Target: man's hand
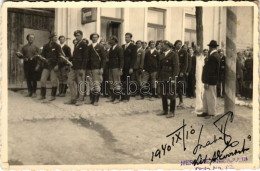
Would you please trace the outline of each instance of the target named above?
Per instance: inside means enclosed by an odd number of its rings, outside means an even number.
[[[204,84],[204,89],[208,89],[209,85],[208,84]]]
[[[183,77],[183,73],[181,72],[179,76],[182,77]]]
[[[129,70],[129,74],[132,74],[133,73],[133,69],[131,67]]]
[[[35,71],[39,71],[40,65],[38,63],[35,68]]]
[[[122,69],[119,69],[120,76],[124,75],[123,74],[123,73]]]
[[[80,69],[79,72],[79,76],[84,76],[82,75],[86,72],[85,71],[84,69]]]
[[[58,72],[59,68],[57,64],[54,68],[54,71],[57,72]]]
[[[104,74],[103,73],[103,68],[101,68],[99,72],[100,72],[100,75]]]

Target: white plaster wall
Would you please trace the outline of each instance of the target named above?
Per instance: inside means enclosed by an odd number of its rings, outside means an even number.
[[[138,40],[144,40],[144,36],[145,18],[145,8],[130,8],[129,10],[129,14],[130,16],[128,21],[124,21],[127,22],[129,22],[129,30],[126,29],[125,32],[131,32],[133,35],[133,40],[137,41]]]

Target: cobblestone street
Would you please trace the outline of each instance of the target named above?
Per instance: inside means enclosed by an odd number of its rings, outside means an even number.
[[[143,163],[148,164],[159,163],[180,164],[185,160],[193,160],[197,158],[198,154],[207,155],[211,158],[215,150],[222,150],[225,146],[224,141],[219,141],[206,148],[199,149],[197,154],[193,155],[194,148],[197,144],[200,131],[203,124],[203,130],[201,134],[200,143],[205,145],[207,141],[214,141],[214,134],[218,137],[222,135],[213,124],[220,116],[216,116],[209,119],[199,118],[193,112],[195,103],[195,99],[190,99],[184,98],[185,109],[176,109],[176,117],[168,119],[162,116],[155,115],[161,111],[161,99],[156,99],[155,101],[131,99],[129,103],[123,103],[115,104],[107,103],[105,98],[100,98],[100,104],[98,107],[90,105],[79,106],[65,105],[62,103],[69,99],[69,94],[64,98],[57,97],[56,100],[50,103],[42,103],[36,99],[29,98],[22,96],[27,92],[23,91],[14,92],[9,90],[8,101],[8,141],[9,163],[15,165],[34,165],[45,164],[49,165],[102,164],[139,164]],[[223,153],[225,154],[242,149],[244,138],[245,140],[245,147],[250,149],[243,154],[236,155],[235,158],[240,158],[242,162],[247,162],[252,160],[252,142],[249,136],[252,136],[252,108],[241,105],[236,105],[233,122],[228,122],[226,130],[227,134],[232,135],[232,141],[239,141],[238,147],[233,148],[229,148]],[[183,140],[183,130],[180,131],[180,138],[178,142],[176,135],[165,137],[182,126],[185,119],[185,135]],[[218,97],[218,104],[217,108],[218,112],[223,114],[224,100]],[[172,137],[175,137],[174,144],[169,151],[166,150],[164,156],[162,145],[172,145]],[[152,161],[152,152],[156,153],[157,149],[161,149],[161,154],[160,158],[154,156]],[[183,142],[184,138],[186,150],[183,149],[184,145]],[[193,128],[195,132],[191,134]]]

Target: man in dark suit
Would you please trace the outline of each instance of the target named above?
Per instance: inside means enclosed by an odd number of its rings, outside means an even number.
[[[58,96],[63,97],[65,96],[67,88],[67,81],[68,77],[69,67],[67,63],[61,60],[59,63],[58,79],[59,81],[59,92]],[[69,60],[71,60],[71,50],[69,46],[65,44],[65,36],[61,35],[63,36],[59,36],[60,45],[61,45],[63,53],[64,53],[63,55]]]
[[[157,115],[166,115],[167,119],[175,116],[175,108],[176,104],[175,93],[175,77],[177,77],[179,72],[179,59],[177,53],[171,50],[171,43],[167,41],[162,41],[162,51],[164,52],[160,61],[158,73],[158,75],[159,91],[162,98],[162,101],[163,111]],[[170,111],[168,114],[168,103],[167,99],[169,98],[170,100]]]
[[[76,36],[77,43],[75,46],[73,53],[72,59],[72,63],[73,65],[68,75],[68,83],[70,90],[71,95],[71,99],[67,102],[64,103],[66,104],[74,104],[78,106],[82,105],[84,100],[84,92],[85,84],[84,86],[86,68],[88,59],[88,48],[87,44],[83,41],[82,40],[83,32],[80,30],[76,30],[74,33],[75,38]],[[78,92],[79,94],[79,99],[78,96]]]
[[[201,117],[205,117],[212,116],[216,115],[217,95],[216,97],[216,87],[219,75],[219,71],[220,59],[217,49],[218,45],[216,41],[214,40],[212,40],[209,45],[208,43],[209,49],[209,55],[208,60],[205,61],[205,64],[203,68],[202,77],[202,81],[204,84],[203,103],[203,113],[196,116]]]
[[[108,64],[109,72],[109,82],[111,82],[110,86],[110,90],[111,98],[110,102],[114,102],[112,103],[114,104],[121,102],[119,101],[121,92],[121,81],[120,77],[122,76],[123,72],[124,61],[123,50],[118,44],[118,40],[116,36],[112,36],[110,39],[110,43],[111,47],[109,51],[109,66]]]
[[[189,48],[189,65],[188,70],[186,74],[188,78],[187,79],[187,89],[186,94],[187,92],[187,97],[193,98],[194,96],[195,98],[195,93],[196,77],[195,79],[196,71],[196,54],[195,56],[194,52],[192,48]]]
[[[91,100],[91,104],[95,105],[93,106],[98,106],[98,104],[101,88],[102,79],[103,71],[104,68],[106,63],[105,56],[104,47],[100,44],[97,43],[99,36],[97,33],[94,33],[90,35],[90,39],[92,42],[88,47],[89,51],[88,55],[88,61],[90,68],[90,73],[92,78],[92,82],[88,84],[90,84],[90,91],[92,99]]]
[[[132,80],[136,82],[137,88],[137,100],[139,97],[139,93],[141,81],[140,78],[141,80],[141,75],[144,63],[145,49],[142,48],[142,44],[141,40],[137,40],[139,41],[136,41],[137,53],[137,55],[133,68]]]
[[[43,46],[42,55],[46,60],[47,61],[44,65],[44,68],[41,75],[41,96],[38,100],[42,100],[46,98],[46,83],[49,76],[50,76],[50,78],[52,86],[51,96],[50,101],[56,100],[55,99],[58,83],[57,73],[58,69],[58,65],[60,58],[61,53],[62,55],[62,50],[60,45],[57,42],[57,35],[58,34],[55,33],[51,34],[49,43],[48,43]]]
[[[131,89],[128,87],[127,82],[129,82],[131,80],[131,76],[133,72],[134,63],[135,63],[137,55],[137,50],[136,46],[132,43],[131,44],[132,34],[130,33],[126,33],[125,36],[126,45],[125,43],[122,47],[124,51],[124,59],[123,74],[121,79],[123,83],[123,88],[122,101],[127,102],[130,100],[130,92],[126,91]]]
[[[177,40],[176,42],[175,40],[174,46],[175,50],[179,57],[179,74],[177,80],[178,82],[177,87],[177,91],[179,98],[179,105],[176,107],[182,107],[184,106],[183,101],[183,90],[185,89],[186,77],[186,73],[188,66],[188,55],[186,50],[181,49],[182,45],[182,41],[181,40]]]
[[[222,49],[219,49],[218,52],[220,56],[220,69],[219,78],[217,86],[217,97],[222,97],[223,99],[225,92],[225,62],[226,56],[225,58],[224,53]]]
[[[154,97],[156,97],[156,79],[159,66],[159,61],[160,55],[158,51],[156,51],[155,46],[155,42],[150,40],[148,46],[149,44],[150,49],[145,55],[143,70],[141,79],[142,85],[144,85],[148,83],[149,78],[151,79],[152,95],[150,96],[150,100],[153,100]],[[141,93],[141,99],[144,99],[144,94]],[[146,87],[145,85],[144,88]],[[145,91],[146,93],[146,90]]]

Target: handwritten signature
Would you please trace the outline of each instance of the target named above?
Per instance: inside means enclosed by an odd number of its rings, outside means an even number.
[[[234,116],[233,112],[227,112],[215,121],[213,123],[216,128],[221,135],[222,136],[218,136],[214,135],[212,141],[208,140],[205,144],[200,143],[201,137],[203,130],[203,125],[201,126],[198,138],[197,143],[193,150],[193,155],[197,155],[197,153],[199,153],[197,157],[196,159],[192,160],[192,164],[195,166],[201,164],[206,164],[209,160],[209,164],[213,163],[220,160],[223,160],[230,157],[234,156],[238,154],[243,154],[250,149],[246,147],[246,139],[243,140],[243,144],[241,149],[239,150],[235,149],[235,150],[229,153],[225,154],[223,153],[228,149],[232,149],[238,146],[241,143],[238,141],[233,141],[232,139],[232,135],[228,134],[227,131],[227,127],[228,123],[232,123],[234,118]],[[186,140],[188,140],[190,135],[194,135],[196,131],[192,127],[192,125],[190,130],[187,129],[187,124],[185,124],[185,120],[183,120],[183,122],[182,126],[166,136],[168,138],[172,138],[172,143],[170,144],[162,144],[161,149],[158,149],[154,152],[152,152],[152,156],[151,161],[153,162],[156,157],[160,158],[163,156],[161,155],[166,155],[166,152],[170,152],[171,150],[177,143],[182,142],[183,150],[184,151],[186,151],[187,147],[186,146]],[[198,152],[200,151],[200,150],[208,147],[221,141],[224,142],[224,148],[220,150],[220,149],[215,151],[211,157],[207,157],[210,155],[206,155],[204,156]],[[251,140],[251,136],[246,137],[250,140]]]

